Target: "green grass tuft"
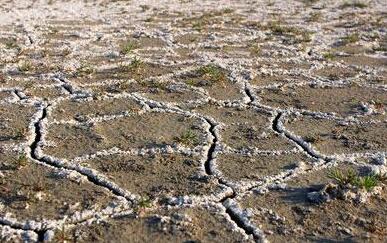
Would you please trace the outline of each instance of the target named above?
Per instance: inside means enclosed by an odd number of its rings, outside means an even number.
[[[195,134],[192,130],[188,130],[186,131],[178,137],[177,136],[174,140],[179,143],[189,146],[198,144],[198,137],[196,133]]]
[[[128,55],[129,54],[133,52],[133,50],[137,48],[137,46],[135,42],[129,41],[128,42],[124,44],[121,48],[121,53],[124,54]]]
[[[220,82],[225,81],[226,78],[224,73],[222,69],[216,65],[210,64],[199,68],[197,71],[199,75],[205,79],[210,81],[213,82]]]
[[[24,154],[20,154],[16,162],[17,165],[16,166],[17,169],[19,169],[26,166],[28,163],[28,159],[26,155],[27,154],[22,153]]]
[[[348,35],[342,38],[341,40],[344,45],[345,45],[358,42],[360,39],[360,38],[359,34],[355,33]]]
[[[328,172],[328,178],[333,179],[340,187],[351,186],[369,191],[371,190],[381,182],[382,182],[384,177],[379,175],[374,174],[362,176],[357,173],[352,169],[351,169],[347,171],[342,171],[338,169],[335,169]]]
[[[360,1],[354,0],[356,1],[348,1],[344,3],[340,6],[341,9],[350,8],[359,8],[364,9],[362,8],[366,8],[369,6],[365,3]]]
[[[328,60],[332,60],[336,55],[334,53],[330,52],[325,52],[327,53],[323,53],[323,57]]]

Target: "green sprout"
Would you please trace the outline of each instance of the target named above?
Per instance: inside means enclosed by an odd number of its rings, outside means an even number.
[[[348,186],[352,186],[370,191],[382,181],[384,177],[376,174],[366,175],[367,176],[362,176],[357,173],[352,169],[349,170],[345,172],[337,169],[335,169],[328,172],[328,178],[332,179],[341,187]]]
[[[79,76],[84,76],[93,74],[96,70],[95,69],[92,65],[85,63],[81,63],[80,67],[77,70],[77,74],[81,75]]]
[[[124,54],[128,54],[132,53],[133,50],[137,48],[137,46],[135,42],[129,41],[125,43],[121,48],[121,53]]]
[[[365,8],[369,6],[366,3],[359,1],[354,0],[356,1],[348,1],[344,3],[340,6],[341,9],[350,8]]]
[[[189,146],[192,145],[196,145],[198,142],[198,137],[196,133],[195,134],[192,130],[188,130],[186,131],[178,137],[177,136],[174,140],[179,143]]]
[[[347,36],[346,36],[341,39],[343,44],[345,45],[358,42],[360,39],[359,34],[355,33],[354,33],[352,34],[351,34]]]
[[[207,80],[211,81],[212,82],[221,82],[225,80],[225,75],[222,69],[216,65],[210,64],[199,68],[197,71],[198,74]]]
[[[21,168],[27,165],[28,161],[28,159],[26,155],[27,154],[22,153],[24,154],[19,155],[19,156],[16,162],[17,164],[17,169]]]

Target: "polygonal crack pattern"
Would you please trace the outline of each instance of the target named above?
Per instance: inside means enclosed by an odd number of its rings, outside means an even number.
[[[223,242],[312,241],[383,241],[386,231],[386,181],[387,127],[386,44],[384,11],[386,5],[380,1],[237,1],[161,0],[154,6],[147,1],[67,0],[0,2],[0,236],[2,241],[24,242]],[[351,191],[337,195],[334,182],[343,187],[363,185],[368,191],[356,194]],[[341,174],[347,171],[347,178]]]

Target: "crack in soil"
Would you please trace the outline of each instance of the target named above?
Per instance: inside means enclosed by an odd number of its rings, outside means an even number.
[[[22,226],[19,226],[14,224],[10,222],[5,222],[4,220],[0,219],[0,225],[3,226],[7,226],[15,230],[29,231],[34,232],[37,236],[37,241],[40,242],[44,242],[44,236],[47,231],[47,229],[28,229]]]
[[[210,125],[209,131],[213,138],[209,149],[207,153],[207,158],[204,164],[205,170],[205,172],[209,175],[213,175],[212,170],[211,172],[211,167],[210,163],[214,158],[213,154],[215,150],[218,139],[215,133],[215,131],[216,125],[211,122],[210,120],[206,119],[206,120]]]
[[[33,38],[29,35],[27,35],[29,43],[31,44],[29,45],[33,45],[34,43]]]
[[[38,147],[39,143],[42,139],[42,132],[40,126],[40,125],[47,116],[47,108],[51,105],[47,105],[43,110],[42,115],[34,125],[35,129],[35,138],[31,145],[30,146],[30,155],[33,159],[46,164],[59,168],[75,171],[86,177],[88,181],[96,185],[104,188],[108,190],[114,194],[114,195],[119,196],[124,198],[128,201],[132,203],[133,203],[133,199],[129,198],[125,195],[119,190],[111,186],[105,182],[84,172],[70,168],[66,166],[60,165],[45,158],[40,158],[36,155],[36,151]]]
[[[249,105],[253,102],[255,101],[255,100],[251,92],[251,91],[247,86],[247,84],[245,84],[245,88],[244,89],[245,93],[249,99],[249,102],[248,100],[247,105]]]
[[[261,242],[261,237],[257,236],[254,232],[254,228],[251,226],[246,224],[241,217],[230,208],[228,207],[224,207],[226,208],[226,212],[230,217],[233,222],[235,222],[238,227],[244,230],[244,232],[248,235],[252,235],[255,241],[257,242]]]
[[[218,183],[225,186],[229,187],[232,191],[232,194],[226,196],[219,201],[219,202],[225,209],[225,213],[229,215],[230,219],[240,228],[248,235],[252,235],[254,239],[256,242],[260,241],[260,238],[254,234],[254,228],[253,230],[251,226],[246,225],[243,220],[239,216],[239,215],[232,211],[232,209],[224,205],[224,202],[229,199],[233,199],[237,196],[237,192],[232,188],[218,178]],[[213,137],[210,147],[207,154],[207,158],[204,165],[206,174],[210,176],[212,176],[215,174],[211,171],[211,167],[210,163],[214,158],[214,154],[218,140],[218,139],[215,133],[215,129],[217,125],[213,124],[208,118],[205,119],[210,125],[209,131]]]
[[[14,90],[14,94],[18,97],[19,100],[23,100],[28,99],[20,93],[22,91],[18,90]]]
[[[272,129],[276,132],[280,134],[282,134],[287,138],[295,143],[302,148],[304,152],[305,152],[310,156],[315,159],[322,159],[327,162],[331,161],[317,154],[309,148],[302,142],[296,139],[280,127],[280,120],[283,115],[283,112],[279,112],[274,119],[272,125]]]
[[[71,85],[72,84],[67,83],[65,79],[61,78],[57,78],[59,81],[63,83],[61,86],[64,90],[65,89],[71,96],[73,93],[73,89]]]

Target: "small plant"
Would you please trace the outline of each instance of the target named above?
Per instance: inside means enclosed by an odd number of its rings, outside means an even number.
[[[23,72],[27,72],[33,70],[33,67],[31,62],[27,61],[22,61],[24,62],[20,62],[18,67],[19,71]]]
[[[285,25],[278,21],[273,21],[268,23],[267,28],[275,35],[280,35],[280,36],[284,35],[286,36],[295,38],[298,42],[310,42],[311,40],[311,33],[306,30],[299,28],[288,26]]]
[[[5,43],[6,48],[9,49],[18,49],[20,48],[17,43],[15,39],[12,39],[8,41]]]
[[[32,187],[33,191],[38,192],[44,192],[48,189],[46,185],[43,181],[44,180],[40,179],[32,185]]]
[[[268,6],[274,6],[275,2],[274,4],[274,1],[270,0],[268,0],[267,5]]]
[[[180,137],[176,137],[175,140],[177,142],[188,146],[192,145],[196,145],[198,142],[198,138],[196,132],[195,134],[192,130],[188,130],[184,132]]]
[[[311,42],[312,38],[311,33],[310,33],[306,31],[304,32],[303,32],[299,35],[302,37],[300,38],[300,42]]]
[[[149,22],[147,23],[154,21],[154,18],[150,17],[149,17],[145,19],[144,22]]]
[[[360,1],[354,0],[356,1],[350,1],[350,2],[348,1],[344,3],[340,6],[341,9],[350,8],[365,8],[369,6],[365,3]]]
[[[323,54],[323,57],[328,60],[332,60],[335,56],[335,54],[331,52],[327,52]]]
[[[315,12],[311,13],[308,19],[309,22],[316,22],[320,20],[322,15],[320,12]]]
[[[137,48],[137,46],[135,42],[129,41],[127,43],[122,46],[121,51],[122,54],[128,54],[132,53],[133,50]]]
[[[364,189],[368,191],[372,190],[375,186],[377,186],[379,182],[383,181],[383,176],[374,174],[363,176],[361,176],[353,170],[351,169],[346,172],[341,171],[337,169],[333,170],[328,173],[328,178],[330,178],[336,181],[336,182],[340,187],[351,186],[358,188]]]
[[[21,129],[17,129],[15,133],[14,139],[20,140],[24,138],[26,136],[27,132],[28,132],[26,128],[19,128]]]
[[[383,103],[384,102],[378,101],[374,101],[373,104],[375,109],[381,111],[383,111],[384,107],[385,107]]]
[[[136,204],[135,212],[140,215],[144,213],[146,209],[151,207],[152,205],[152,200],[151,202],[150,198],[146,197],[141,197],[139,200],[137,206]]]
[[[372,190],[377,185],[379,181],[379,177],[376,175],[366,175],[368,176],[360,177],[358,178],[356,186],[360,187],[358,188],[363,188],[367,190],[368,191]]]
[[[225,75],[222,69],[216,65],[210,64],[199,68],[197,71],[199,75],[208,80],[212,82],[221,82],[225,80]]]
[[[303,3],[306,5],[310,5],[318,2],[320,0],[303,0]]]
[[[54,238],[55,240],[55,242],[65,243],[66,242],[70,242],[74,241],[74,237],[71,237],[67,231],[64,224],[63,224],[61,229],[59,230],[58,231]]]
[[[357,178],[358,177],[356,172],[355,171],[351,169],[346,172],[341,171],[337,169],[335,169],[328,172],[328,178],[333,179],[338,185],[343,186],[348,185],[352,185],[356,184]]]
[[[189,79],[185,82],[189,85],[192,86],[197,86],[198,85],[197,81],[196,81],[193,79]]]
[[[272,31],[273,34],[281,35],[285,33],[290,31],[291,30],[286,27],[282,26],[279,21],[273,21],[268,24],[268,28]]]
[[[320,140],[319,138],[312,135],[304,137],[304,141],[310,143],[316,143],[320,141]]]
[[[148,5],[141,5],[138,7],[140,7],[142,12],[145,12],[150,9],[150,6]]]
[[[142,197],[139,201],[138,203],[138,207],[141,208],[147,208],[151,207],[151,200],[147,197]]]
[[[71,49],[67,48],[63,49],[64,50],[60,53],[64,56],[67,56],[71,54],[72,53]]]
[[[19,169],[27,165],[28,161],[28,158],[27,157],[24,153],[20,155],[19,156],[16,162],[17,164],[17,169]]]
[[[95,69],[92,65],[85,63],[81,63],[80,67],[77,70],[77,74],[82,76],[89,75],[93,74],[96,70]]]
[[[250,51],[251,55],[257,56],[258,55],[261,53],[261,50],[259,46],[255,44],[250,47]]]
[[[230,8],[227,8],[223,9],[223,11],[224,14],[229,14],[234,12],[234,10]]]
[[[355,33],[351,34],[342,38],[341,40],[344,45],[345,45],[358,42],[360,39],[359,34]]]
[[[143,63],[139,58],[135,57],[129,65],[123,67],[127,70],[127,71],[139,73],[141,69],[141,68],[143,65]]]
[[[192,28],[195,30],[200,32],[201,30],[202,32],[203,26],[204,25],[202,21],[197,21],[193,23]]]

